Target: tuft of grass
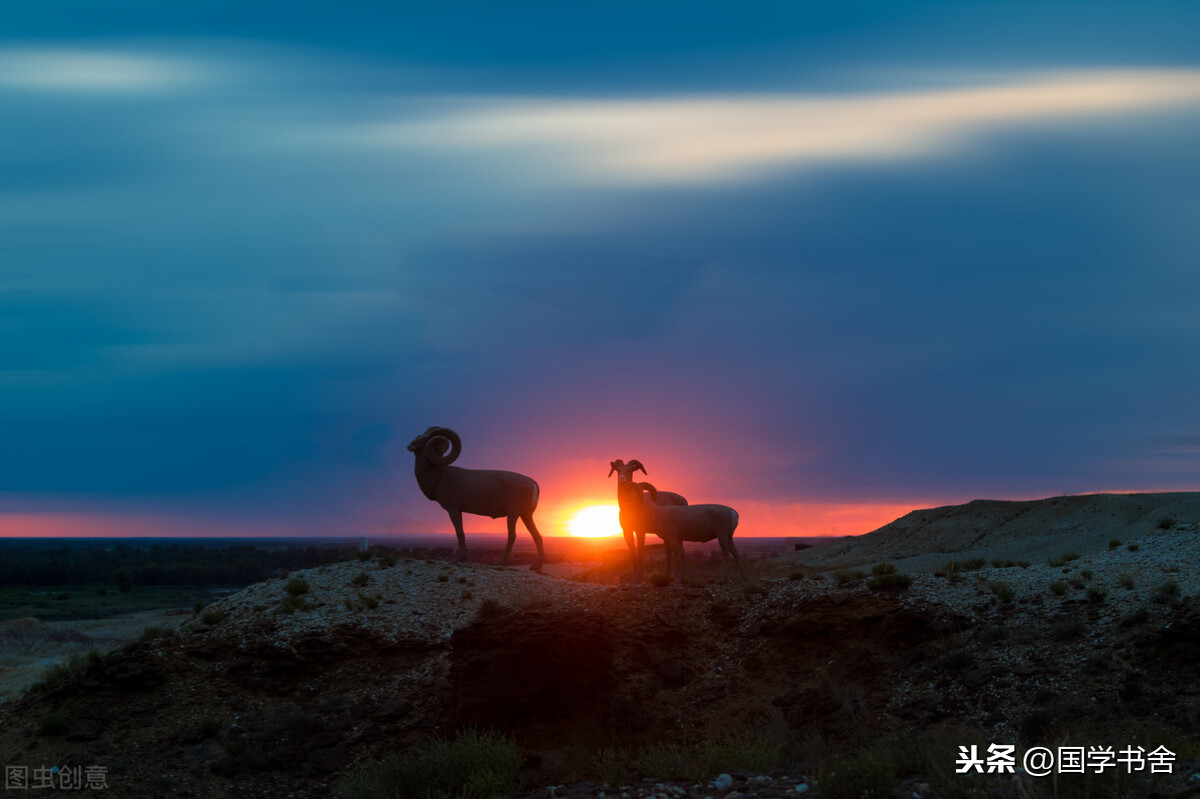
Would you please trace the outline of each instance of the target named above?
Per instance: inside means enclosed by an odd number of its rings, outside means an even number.
[[[299,595],[289,595],[283,599],[277,609],[278,613],[291,614],[300,611],[305,611],[314,609],[317,606],[309,602]]]
[[[1135,587],[1135,582],[1132,576],[1128,574],[1122,574],[1118,579],[1118,583],[1122,588],[1131,589]]]
[[[1174,580],[1170,580],[1157,587],[1156,593],[1172,596],[1177,596],[1180,592],[1180,588],[1178,582]]]
[[[976,571],[982,569],[987,563],[987,559],[980,557],[964,560],[961,565],[964,571]]]
[[[632,766],[633,756],[627,749],[607,747],[602,749],[593,756],[591,765],[593,774],[597,777],[602,785],[613,787],[632,782],[634,771]]]
[[[404,754],[392,755],[380,762],[358,770],[342,778],[336,788],[341,799],[486,799],[513,795],[518,787],[518,773],[524,759],[513,738],[494,732],[465,729],[452,739],[440,738],[424,742]]]
[[[164,626],[148,626],[143,629],[140,639],[141,642],[150,642],[158,639],[167,638],[174,634],[174,630]]]
[[[390,568],[396,565],[398,559],[396,555],[391,553],[387,553],[379,556],[378,561],[380,568]]]
[[[358,596],[359,602],[365,607],[369,609],[373,609],[377,607],[380,601],[378,597],[368,594],[359,593]]]
[[[1000,581],[992,581],[988,583],[989,590],[1002,602],[1007,603],[1011,603],[1015,597],[1015,592],[1007,583]]]
[[[1064,581],[1059,580],[1049,584],[1050,591],[1057,596],[1062,596],[1066,594],[1069,588],[1068,584]]]
[[[31,690],[43,690],[48,689],[62,682],[76,672],[81,670],[100,661],[101,656],[98,650],[90,650],[86,655],[76,654],[71,655],[65,662],[58,663],[46,670],[38,680],[32,684]]]
[[[1080,577],[1085,580],[1089,580],[1093,579],[1094,575],[1093,570],[1084,569],[1079,572]]]
[[[445,573],[439,573],[435,579],[439,582],[448,582],[449,576]]]
[[[1131,552],[1137,552],[1141,547],[1137,544],[1129,544],[1126,549]]]
[[[1176,524],[1176,520],[1172,517],[1167,516],[1159,519],[1156,527],[1161,530],[1171,530]]]
[[[202,623],[209,626],[214,626],[224,620],[226,616],[225,612],[221,610],[211,610],[202,614],[201,619]]]
[[[637,769],[645,777],[662,780],[699,782],[722,772],[745,771],[764,773],[772,771],[780,765],[783,749],[783,740],[757,733],[733,734],[691,745],[673,741],[661,742],[645,747],[635,761]]]
[[[872,567],[872,574],[878,576],[893,574],[897,572],[897,568],[895,564],[882,562]]]
[[[861,580],[867,576],[862,570],[854,570],[846,569],[844,570],[838,570],[833,572],[832,576],[835,582],[839,585],[846,585]]]
[[[868,580],[868,587],[873,590],[899,592],[906,590],[911,584],[912,580],[911,576],[905,574],[892,572],[892,573],[877,574]]]
[[[495,617],[509,610],[508,608],[492,598],[487,598],[481,602],[477,612],[477,617],[481,619],[486,619]]]
[[[1010,559],[994,558],[990,564],[995,568],[1012,568],[1019,565],[1017,561]]]
[[[1117,549],[1122,543],[1119,539],[1113,538],[1108,541],[1108,547],[1110,550]]]
[[[461,593],[460,598],[464,600],[468,600],[473,598],[473,592],[469,589],[464,589]]]
[[[360,549],[355,552],[355,556],[359,562],[366,562],[372,558],[373,554],[370,548],[365,549]]]
[[[1087,589],[1086,595],[1088,602],[1096,604],[1104,603],[1108,592],[1096,586],[1092,586]]]
[[[647,580],[651,586],[658,587],[664,587],[672,584],[674,580],[673,576],[664,572],[654,572],[647,576]]]
[[[364,587],[369,584],[370,580],[369,576],[365,571],[357,573],[350,581],[353,586]]]
[[[297,597],[307,593],[310,589],[308,582],[300,578],[291,578],[285,586],[285,591],[293,597]]]
[[[807,577],[804,572],[799,570],[796,570],[789,573],[788,579],[792,581],[798,581],[803,580]]]

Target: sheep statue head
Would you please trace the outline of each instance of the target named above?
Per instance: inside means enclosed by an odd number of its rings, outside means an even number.
[[[414,471],[419,486],[427,498],[438,503],[449,514],[458,542],[457,560],[465,559],[466,549],[462,518],[465,513],[495,518],[506,517],[508,537],[503,563],[507,563],[515,541],[515,525],[518,518],[522,520],[534,541],[538,554],[534,570],[540,570],[544,559],[542,539],[532,517],[540,495],[539,485],[532,478],[513,472],[497,470],[466,469],[450,465],[461,455],[462,445],[461,438],[455,431],[445,427],[431,427],[410,442],[407,449],[415,455]]]

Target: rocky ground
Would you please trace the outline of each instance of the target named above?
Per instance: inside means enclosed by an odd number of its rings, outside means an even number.
[[[513,735],[527,758],[522,776],[528,796],[683,797],[738,799],[847,794],[835,768],[854,753],[890,741],[939,741],[947,773],[908,773],[889,784],[898,796],[973,795],[1033,795],[1050,783],[1005,775],[974,783],[952,775],[957,744],[1028,744],[1067,740],[1100,746],[1166,745],[1179,755],[1172,774],[1153,789],[1166,796],[1195,790],[1200,722],[1200,551],[1195,527],[1179,524],[1051,566],[1043,562],[917,573],[904,591],[875,590],[864,578],[818,571],[799,556],[753,563],[754,582],[746,587],[717,566],[694,569],[687,585],[602,585],[489,566],[417,560],[350,562],[314,569],[250,587],[208,608],[174,635],[114,652],[50,688],[0,707],[0,758],[7,766],[103,765],[112,797],[332,796],[342,775],[424,740],[470,725]],[[769,741],[785,755],[777,768],[667,781],[637,765],[639,755],[664,742],[699,743],[734,740]]]

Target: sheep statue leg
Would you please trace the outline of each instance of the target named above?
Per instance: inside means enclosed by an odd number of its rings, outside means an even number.
[[[458,547],[455,556],[455,560],[459,562],[465,561],[466,557],[466,547],[462,513],[461,511],[451,510],[448,513],[456,533]]]
[[[534,522],[532,511],[520,515],[522,520],[534,541],[537,551],[537,561],[531,568],[532,571],[541,572],[544,561],[543,539]],[[512,538],[510,534],[510,543]]]
[[[734,545],[732,537],[727,540],[723,538],[718,539],[722,550],[723,562],[727,564],[731,555],[737,567],[744,583],[748,580],[742,561]]]

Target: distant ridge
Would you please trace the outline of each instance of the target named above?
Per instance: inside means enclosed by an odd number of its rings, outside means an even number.
[[[870,533],[838,543],[807,550],[794,556],[797,561],[822,568],[850,566],[884,561],[899,562],[913,570],[931,570],[951,559],[982,557],[1042,562],[1065,552],[1087,553],[1107,548],[1113,538],[1125,543],[1158,530],[1158,523],[1164,518],[1191,525],[1191,534],[1195,535],[1195,524],[1200,518],[1200,491],[1138,494],[1097,494],[1054,497],[1029,501],[975,500],[967,504],[916,510]]]

